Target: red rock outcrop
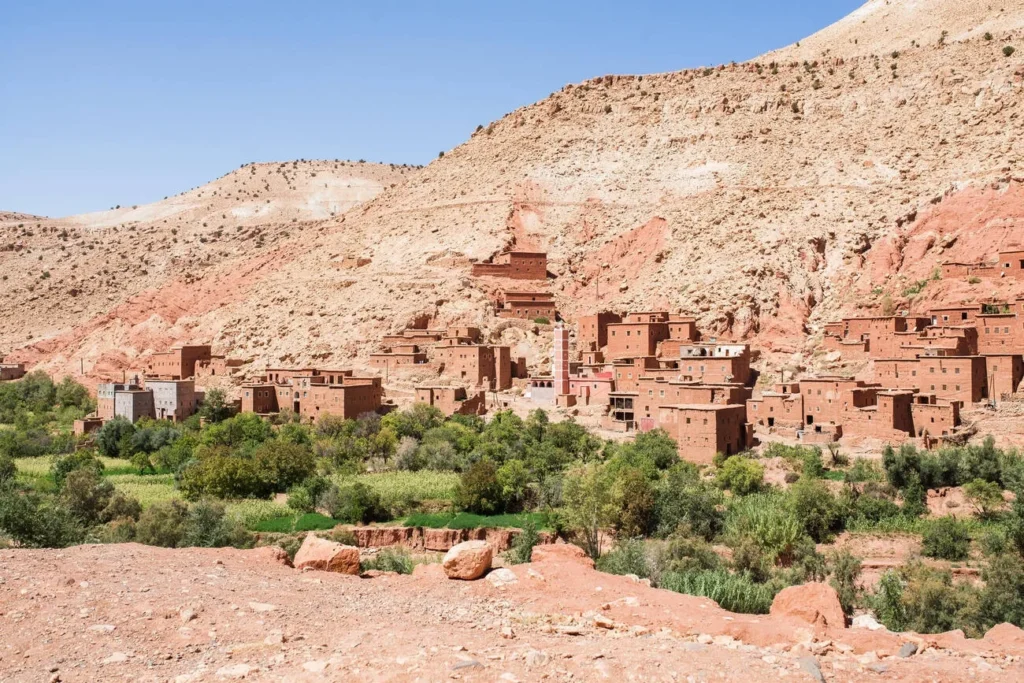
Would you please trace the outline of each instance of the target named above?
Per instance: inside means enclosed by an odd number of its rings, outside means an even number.
[[[786,588],[777,594],[772,603],[770,610],[771,616],[785,616],[797,618],[817,626],[825,626],[831,628],[845,628],[845,616],[835,589],[827,584],[814,582]]]
[[[294,566],[298,569],[309,569],[356,575],[359,575],[359,550],[353,546],[347,546],[320,538],[311,533],[305,537],[302,545],[295,556]]]

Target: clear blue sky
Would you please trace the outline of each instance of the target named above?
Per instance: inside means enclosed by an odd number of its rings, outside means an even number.
[[[217,2],[0,0],[0,209],[55,216],[149,202],[212,180],[245,162],[318,158],[342,158],[404,163],[425,163],[467,139],[473,129],[569,84],[607,73],[651,73],[743,60],[807,36],[857,8],[863,0],[744,0],[690,1],[518,0],[514,2],[425,1]]]

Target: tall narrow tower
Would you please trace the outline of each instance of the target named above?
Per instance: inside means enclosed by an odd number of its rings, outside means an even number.
[[[558,396],[570,394],[569,363],[569,330],[564,327],[563,322],[558,322],[554,329],[553,365],[552,374],[554,381],[554,393],[557,401]]]

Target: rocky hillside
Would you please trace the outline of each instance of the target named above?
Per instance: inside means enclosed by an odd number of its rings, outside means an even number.
[[[94,250],[59,242],[60,234],[6,228],[4,242],[18,242],[22,250],[0,254],[11,275],[0,323],[0,346],[55,368],[124,363],[160,342],[208,339],[264,363],[361,360],[372,350],[369,342],[412,321],[477,323],[536,360],[544,353],[531,332],[496,325],[487,301],[497,283],[469,278],[469,263],[512,245],[549,251],[558,305],[568,317],[596,309],[667,309],[694,314],[712,334],[756,341],[772,363],[802,363],[811,358],[822,323],[842,313],[878,309],[887,298],[903,309],[943,300],[1018,294],[1011,286],[930,281],[915,298],[904,294],[945,258],[990,258],[1000,246],[1020,240],[1024,217],[1024,165],[1020,135],[1024,81],[1024,7],[1006,2],[871,1],[855,14],[805,41],[751,62],[649,76],[604,76],[573,85],[478,129],[467,142],[440,158],[402,183],[357,208],[302,225],[289,223],[288,209],[268,228],[220,208],[179,220],[176,244],[174,219],[145,210],[147,224],[82,232]],[[263,180],[240,186],[251,169],[226,176],[237,194],[217,200],[256,208]],[[123,287],[119,273],[160,272]]]

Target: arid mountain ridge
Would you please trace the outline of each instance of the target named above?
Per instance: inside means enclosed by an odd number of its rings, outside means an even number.
[[[1024,295],[1013,283],[930,280],[918,296],[904,296],[909,285],[929,278],[942,260],[988,260],[1001,247],[1024,241],[1024,167],[1019,133],[1024,82],[1024,8],[1000,2],[873,2],[813,37],[746,63],[646,76],[607,76],[576,84],[478,129],[469,140],[422,169],[327,162],[292,162],[244,167],[209,185],[153,205],[62,219],[15,219],[0,223],[1,351],[52,370],[112,376],[137,365],[138,357],[172,343],[212,341],[218,348],[254,360],[252,370],[282,363],[362,364],[378,337],[413,322],[477,324],[536,364],[547,354],[544,336],[494,318],[489,299],[506,282],[469,278],[469,263],[514,246],[548,251],[551,289],[567,319],[597,309],[665,309],[693,314],[713,334],[756,342],[772,366],[816,366],[828,362],[815,354],[821,324],[842,314],[878,311],[887,295],[900,310],[924,310],[932,304]]]

